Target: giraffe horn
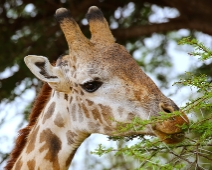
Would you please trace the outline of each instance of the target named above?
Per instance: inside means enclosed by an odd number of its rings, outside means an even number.
[[[99,8],[95,6],[91,6],[93,7],[90,7],[87,13],[86,17],[88,20],[90,28],[91,36],[92,34],[91,41],[95,43],[105,44],[109,44],[114,43],[114,38],[112,34],[108,25],[108,23],[104,17],[103,14]]]
[[[63,32],[68,43],[69,49],[74,51],[78,51],[83,49],[84,48],[89,48],[90,44],[90,42],[83,34],[75,20],[72,17],[70,11],[69,11],[65,8],[60,8],[56,10],[55,17],[57,21],[58,21]]]

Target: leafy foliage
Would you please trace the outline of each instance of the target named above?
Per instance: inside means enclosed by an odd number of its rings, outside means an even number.
[[[68,8],[86,36],[90,37],[88,26],[85,22],[84,14],[90,6],[95,5],[99,7],[103,12],[110,25],[118,43],[125,45],[133,57],[137,51],[142,51],[142,57],[136,61],[146,72],[153,73],[154,71],[155,76],[162,84],[165,88],[169,79],[166,75],[167,70],[172,66],[169,55],[167,51],[167,43],[175,38],[170,37],[165,33],[182,28],[186,28],[190,30],[197,30],[212,35],[211,16],[211,2],[206,0],[202,0],[199,6],[199,0],[193,0],[193,4],[188,1],[181,2],[177,0],[168,1],[160,0],[155,1],[149,0],[139,1],[141,0],[124,0],[120,1],[108,0],[58,0],[52,1],[4,0],[0,0],[0,43],[1,41],[0,50],[0,103],[9,103],[14,101],[18,98],[23,101],[20,105],[16,103],[16,114],[27,119],[32,104],[30,102],[24,112],[17,109],[25,102],[22,96],[28,89],[32,89],[37,92],[41,84],[27,68],[23,61],[24,56],[31,54],[42,55],[48,57],[50,61],[54,61],[62,54],[67,52],[67,45],[58,25],[55,21],[53,16],[56,9],[62,7]],[[170,19],[169,15],[164,15],[166,21],[150,21],[151,16],[156,12],[152,9],[157,5],[164,9],[175,10],[179,13]],[[209,75],[212,71],[212,64],[208,64],[196,69],[197,72],[201,72]],[[152,48],[147,48],[144,39],[150,35],[155,38],[154,41],[155,46]],[[7,122],[11,123],[8,118],[9,113],[5,113],[5,117],[0,119],[0,128]],[[6,160],[9,154],[4,151],[0,151],[0,164]],[[8,143],[1,135],[0,137],[1,144]],[[9,70],[10,74],[6,76],[1,75]],[[4,112],[6,106],[3,105],[1,112]],[[212,74],[211,74],[208,82],[212,80]],[[128,136],[128,141],[132,138]],[[166,68],[164,71],[160,68]],[[193,16],[191,20],[187,20]],[[209,98],[207,97],[209,106]],[[189,5],[189,10],[186,9]],[[126,15],[126,10],[129,13]]]
[[[189,72],[186,72],[186,78],[182,79],[178,82],[174,83],[182,86],[188,86],[195,89],[198,96],[191,99],[187,102],[185,106],[181,108],[181,112],[186,113],[190,116],[190,125],[184,125],[180,127],[186,131],[186,136],[184,141],[178,144],[172,145],[167,145],[161,142],[158,138],[146,136],[116,137],[110,137],[110,139],[119,141],[123,140],[127,142],[137,137],[137,142],[131,146],[126,145],[121,148],[107,148],[101,145],[92,153],[96,154],[100,156],[107,153],[115,152],[115,155],[124,155],[140,162],[138,170],[150,169],[162,169],[166,170],[179,169],[208,169],[212,168],[211,164],[212,158],[211,159],[212,151],[212,117],[211,110],[212,88],[212,84],[208,80],[208,76],[203,74],[195,75]],[[154,124],[157,122],[165,120],[175,115],[179,115],[180,112],[175,112],[171,114],[167,114],[161,113],[162,116],[153,118],[152,119],[143,121],[137,118],[135,119],[129,124],[120,128],[120,132],[125,132],[131,130],[139,130],[148,124]],[[195,56],[199,56],[199,59],[202,61],[212,58],[212,51],[204,46],[201,42],[200,44],[196,39],[187,38],[183,38],[178,44],[187,44],[191,45],[196,49],[189,55]],[[194,120],[193,115],[195,118]]]
[[[199,56],[199,59],[203,61],[211,58],[212,56],[212,51],[208,48],[203,45],[204,44],[199,42],[195,39],[191,39],[191,37],[186,37],[188,38],[185,38],[178,42],[180,43],[177,44],[181,45],[188,44],[188,45],[192,45],[194,47],[194,51],[190,53],[188,53],[192,56]]]

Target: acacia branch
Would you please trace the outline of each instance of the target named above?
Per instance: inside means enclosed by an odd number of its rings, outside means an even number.
[[[134,26],[126,28],[120,28],[112,30],[114,36],[119,40],[124,40],[132,38],[137,38],[140,36],[145,36],[150,35],[153,33],[164,33],[184,28],[185,29],[187,29],[201,31],[207,34],[212,35],[212,28],[211,30],[212,25],[210,23],[206,23],[198,20],[189,21],[181,19],[175,19],[177,20],[172,20],[166,23],[164,23],[148,25]]]

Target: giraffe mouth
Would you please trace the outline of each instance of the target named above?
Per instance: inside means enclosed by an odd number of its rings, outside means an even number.
[[[187,116],[183,115],[184,116],[177,116],[170,119],[164,121],[160,123],[156,123],[152,128],[156,136],[158,136],[164,143],[171,144],[175,144],[181,142],[185,138],[185,134],[182,129],[181,126],[185,124],[189,124],[189,120],[188,120]]]
[[[181,132],[172,134],[168,134],[163,132],[159,130],[153,129],[155,130],[153,130],[156,136],[163,142],[167,144],[176,144],[183,141],[185,137],[185,136],[184,132]]]

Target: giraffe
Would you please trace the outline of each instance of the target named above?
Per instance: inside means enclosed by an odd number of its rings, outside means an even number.
[[[53,66],[46,57],[33,55],[26,56],[24,59],[27,66],[36,77],[44,82],[44,84],[34,104],[29,120],[29,124],[24,128],[20,130],[16,143],[9,160],[5,168],[7,170],[29,170],[33,169],[38,170],[62,170],[67,169],[70,165],[75,153],[84,140],[92,133],[98,133],[112,136],[116,135],[123,136],[139,134],[157,135],[164,143],[177,143],[183,140],[184,134],[178,125],[188,124],[189,121],[186,115],[178,116],[153,125],[147,125],[144,129],[137,131],[131,131],[123,133],[115,133],[119,130],[117,122],[130,123],[136,116],[145,121],[154,116],[158,116],[160,111],[168,113],[179,110],[178,106],[170,99],[163,95],[159,89],[155,84],[140,68],[124,47],[116,43],[106,20],[98,7],[93,6],[89,8],[86,16],[88,20],[90,28],[91,36],[90,40],[85,37],[67,9],[63,8],[59,8],[56,12],[55,16],[58,21],[67,41],[69,49],[69,54],[58,58]]]

